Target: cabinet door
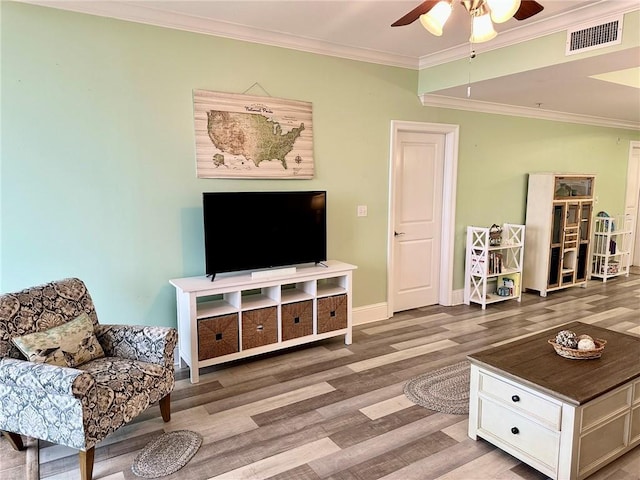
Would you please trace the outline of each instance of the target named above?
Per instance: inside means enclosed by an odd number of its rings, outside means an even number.
[[[580,209],[580,242],[588,242],[590,238],[592,211],[593,206],[591,201],[587,202],[581,202]]]
[[[578,227],[580,220],[580,203],[567,203],[566,222],[566,227]]]
[[[552,214],[551,242],[549,255],[548,278],[547,286],[551,288],[559,286],[562,257],[561,252],[561,248],[564,237],[564,230],[566,203],[558,203],[553,205]]]
[[[555,204],[554,203],[552,213],[552,227],[551,242],[552,246],[561,244],[563,237],[564,224],[565,210],[565,203]]]

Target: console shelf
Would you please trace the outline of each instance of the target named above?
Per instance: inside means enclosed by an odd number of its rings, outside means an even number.
[[[520,282],[522,270],[525,227],[522,225],[505,223],[502,228],[501,240],[498,245],[492,245],[490,228],[467,226],[467,237],[465,269],[464,303],[468,305],[472,303],[478,303],[485,309],[486,305],[512,299],[521,301],[521,293]]]
[[[189,366],[191,383],[199,382],[199,369],[205,367],[336,336],[345,335],[345,344],[352,344],[352,273],[356,266],[336,261],[328,261],[325,266],[299,266],[294,274],[254,279],[250,273],[230,274],[219,274],[213,282],[205,276],[174,279],[169,281],[176,289],[180,361]]]
[[[603,214],[595,217],[592,256],[591,277],[601,278],[604,283],[610,278],[618,276],[628,276],[631,257],[633,228],[633,221],[630,216],[620,215],[613,217]]]

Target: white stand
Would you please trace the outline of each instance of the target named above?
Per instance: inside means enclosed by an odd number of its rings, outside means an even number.
[[[251,273],[251,279],[258,279],[271,278],[294,275],[296,272],[296,267],[288,267],[284,268],[281,268],[265,270],[255,271]]]
[[[619,215],[612,217],[596,216],[594,224],[591,277],[601,278],[605,282],[610,278],[623,275],[628,277],[632,248],[633,220],[630,216]]]
[[[199,382],[199,369],[205,367],[341,335],[345,335],[345,344],[352,344],[352,273],[356,266],[336,261],[330,261],[322,266],[299,267],[291,274],[280,274],[275,278],[257,278],[248,273],[219,277],[213,282],[204,276],[169,280],[176,289],[180,360],[190,367],[191,383]]]
[[[502,241],[500,245],[490,245],[490,228],[467,226],[467,237],[465,269],[464,303],[468,305],[472,302],[480,304],[484,310],[487,304],[513,299],[521,302],[521,282],[525,229],[524,225],[504,223],[502,233]],[[498,289],[506,283],[510,285],[508,293],[503,295],[498,295]]]

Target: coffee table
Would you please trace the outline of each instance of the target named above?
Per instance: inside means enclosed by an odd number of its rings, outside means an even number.
[[[640,444],[640,338],[579,322],[574,322],[476,353],[468,356],[471,366],[469,428],[468,434],[474,440],[481,437],[552,478],[578,480],[584,478]],[[607,344],[600,359],[578,360],[564,358],[556,354],[552,346],[547,343],[559,331],[564,329],[606,340]]]

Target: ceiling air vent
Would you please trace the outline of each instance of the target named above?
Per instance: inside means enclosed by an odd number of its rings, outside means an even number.
[[[622,24],[623,16],[602,20],[595,24],[583,25],[567,31],[566,51],[566,55],[579,53],[621,43],[622,37]]]

